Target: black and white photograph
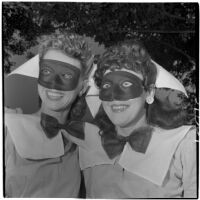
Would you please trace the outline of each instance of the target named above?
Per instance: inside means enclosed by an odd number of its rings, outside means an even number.
[[[3,111],[2,156],[3,164],[2,189],[4,198],[66,198],[99,199],[198,199],[199,195],[199,132],[199,23],[199,2],[136,2],[130,1],[124,2],[88,1],[1,1],[2,31],[2,93]]]

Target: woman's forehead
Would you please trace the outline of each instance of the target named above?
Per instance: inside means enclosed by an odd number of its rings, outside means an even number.
[[[77,59],[71,57],[65,54],[60,50],[52,49],[51,49],[47,51],[44,56],[43,59],[53,60],[60,61],[64,63],[70,64],[71,65],[81,70],[82,66],[81,67],[81,62]]]
[[[143,80],[144,79],[141,73],[138,73],[131,70],[129,70],[125,68],[120,68],[122,69],[115,69],[114,71],[118,71],[122,71],[127,72],[136,76],[141,80]],[[104,75],[105,75],[109,73],[114,72],[112,71],[114,70],[109,69],[105,71]]]

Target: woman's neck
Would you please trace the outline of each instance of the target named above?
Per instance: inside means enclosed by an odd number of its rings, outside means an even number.
[[[65,123],[69,113],[70,108],[64,109],[66,110],[56,111],[50,110],[49,108],[42,104],[40,110],[35,114],[40,115],[42,113],[48,114],[49,115],[57,119],[59,123],[63,124]]]
[[[130,122],[127,126],[119,127],[121,126],[116,126],[117,134],[120,135],[125,136],[125,137],[130,135],[133,131],[134,130],[136,129],[147,125],[146,114],[147,113],[144,113],[137,122],[131,123]]]

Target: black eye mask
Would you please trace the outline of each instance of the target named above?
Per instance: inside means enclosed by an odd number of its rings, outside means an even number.
[[[142,80],[140,79],[136,76],[128,72],[124,71],[113,71],[115,72],[110,72],[104,76],[100,89],[100,93],[99,96],[102,101],[112,101],[116,100],[121,101],[125,101],[131,99],[137,98],[137,97],[141,96],[141,95],[143,91],[143,87]]]
[[[39,74],[38,83],[44,87],[51,89],[54,89],[64,91],[70,91],[74,90],[77,86],[79,81],[80,73],[80,69],[70,64],[59,61],[47,59],[43,59],[40,63],[40,70]]]

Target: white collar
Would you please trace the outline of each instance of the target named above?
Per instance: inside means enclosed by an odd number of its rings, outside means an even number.
[[[14,144],[18,154],[23,158],[32,159],[40,159],[55,158],[64,155],[64,148],[63,141],[61,133],[60,133],[55,137],[51,139],[47,138],[42,129],[40,125],[40,118],[39,116],[20,114],[6,113],[5,116],[5,123]]]
[[[173,156],[177,147],[181,141],[188,132],[191,126],[182,126],[175,129],[167,130],[159,128],[155,128],[149,145],[145,154],[139,153],[133,150],[127,142],[119,158],[115,158],[110,160],[104,150],[101,144],[101,138],[99,135],[99,129],[93,125],[86,123],[85,130],[85,139],[80,146],[79,150],[80,154],[80,163],[81,169],[85,169],[89,167],[93,167],[97,165],[106,164],[114,164],[116,161],[123,168],[130,172],[148,180],[157,185],[161,186],[163,182],[168,170]],[[77,142],[74,140],[75,144]]]
[[[175,151],[180,142],[192,126],[182,126],[175,129],[167,130],[156,128],[153,134],[147,150],[145,154],[139,153],[133,150],[128,143],[126,144],[119,160],[119,163],[124,169],[150,181],[157,185],[161,186],[167,173],[170,166],[171,161]]]

